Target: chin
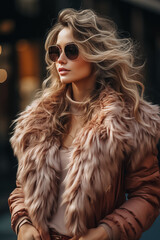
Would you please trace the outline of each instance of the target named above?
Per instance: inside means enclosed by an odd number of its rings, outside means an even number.
[[[67,79],[62,78],[60,79],[61,83],[66,84],[73,82],[68,79]]]
[[[60,80],[62,83],[67,84],[74,82],[75,82],[77,81],[70,78],[61,77]]]

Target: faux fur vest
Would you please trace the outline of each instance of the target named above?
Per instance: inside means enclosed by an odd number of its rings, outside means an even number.
[[[100,95],[98,102],[98,109],[91,119],[81,130],[78,134],[73,143],[73,149],[71,153],[68,173],[66,179],[66,189],[63,196],[63,200],[67,205],[65,216],[66,225],[68,229],[73,235],[85,233],[87,224],[85,220],[93,216],[90,201],[94,202],[97,196],[101,196],[109,187],[111,183],[111,179],[115,176],[121,163],[128,158],[133,169],[148,152],[154,151],[160,135],[160,119],[158,113],[159,111],[158,106],[154,106],[143,100],[140,101],[139,109],[140,119],[138,123],[132,115],[131,107],[123,102],[114,90],[109,87]],[[46,112],[42,107],[37,100],[18,117],[14,134],[11,139],[11,143],[15,154],[18,158],[19,162],[17,177],[22,186],[24,193],[25,204],[28,210],[29,215],[34,225],[43,229],[46,231],[48,221],[55,212],[57,208],[60,166],[57,155],[59,150],[60,144],[59,139],[54,136],[52,126],[54,112],[51,103]]]

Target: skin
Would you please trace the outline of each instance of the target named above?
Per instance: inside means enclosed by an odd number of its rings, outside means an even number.
[[[57,62],[56,61],[56,66],[57,72],[59,68],[64,68],[68,70],[66,74],[60,74],[59,72],[60,81],[67,84],[71,83],[72,86],[73,98],[76,101],[83,101],[84,98],[88,96],[93,89],[95,85],[95,77],[93,73],[93,67],[91,63],[84,60],[80,53],[78,57],[78,58],[74,60],[70,60],[65,56],[64,49],[65,45],[69,43],[73,43],[74,41],[73,35],[71,30],[68,28],[63,28],[65,29],[61,30],[59,34],[58,33],[57,43],[60,47],[62,50],[62,52]],[[109,237],[106,231],[103,227],[99,226],[99,227],[91,229],[88,229],[87,233],[79,238],[75,237],[71,238],[71,240],[109,240]],[[36,229],[36,228],[29,224],[25,223],[20,227],[17,240],[41,240],[39,233]],[[69,146],[71,144],[71,140],[67,138],[64,140],[66,141],[64,145],[68,145]],[[77,122],[73,125],[77,126]],[[74,131],[76,131],[75,128]]]
[[[35,227],[27,223],[23,224],[19,229],[19,231],[18,235],[17,240],[41,240],[41,238],[39,233]]]
[[[79,238],[75,237],[71,238],[71,240],[109,240],[109,237],[106,231],[103,227],[99,226],[101,227],[94,228],[92,229],[88,229],[87,233]]]
[[[93,67],[92,63],[85,61],[80,52],[78,58],[74,60],[69,60],[66,56],[64,52],[64,48],[68,43],[72,43],[74,42],[74,38],[71,29],[70,29],[66,27],[62,29],[58,35],[56,44],[62,49],[62,52],[57,62],[56,63],[56,68],[60,78],[60,81],[67,84],[72,82],[73,98],[74,100],[79,101],[83,101],[84,98],[88,96],[93,89],[95,85],[95,77],[93,73]],[[68,70],[69,70],[66,75],[61,75],[58,70],[60,68],[64,68]]]
[[[93,89],[94,88],[96,79],[93,73],[93,67],[92,63],[85,61],[80,51],[77,58],[73,60],[68,59],[65,54],[64,51],[65,46],[69,43],[75,43],[74,38],[72,32],[70,28],[64,27],[59,33],[57,37],[57,41],[56,43],[61,49],[61,54],[58,60],[55,64],[61,82],[67,84],[71,83],[72,89],[72,96],[73,100],[74,100],[82,102],[86,97],[90,95],[90,93]],[[70,147],[75,136],[81,128],[83,124],[81,119],[76,117],[77,116],[72,116],[71,121],[69,133],[67,136],[65,136],[62,143],[64,147]],[[59,68],[64,68],[68,70],[67,72],[63,74],[64,73],[59,72]]]
[[[75,237],[74,237],[69,240],[109,240],[109,237],[107,233],[103,227],[99,226],[99,227],[91,229],[88,229],[87,233],[79,238]],[[25,223],[20,227],[17,240],[41,240],[40,234],[39,233],[35,227],[29,224]]]

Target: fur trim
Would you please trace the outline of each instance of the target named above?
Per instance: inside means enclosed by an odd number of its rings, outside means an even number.
[[[71,153],[68,173],[65,179],[66,187],[63,197],[63,201],[67,206],[65,216],[66,225],[69,231],[74,235],[82,234],[86,232],[89,219],[94,219],[94,215],[91,202],[96,204],[97,196],[101,198],[111,185],[111,179],[115,176],[122,161],[129,159],[133,169],[143,157],[149,152],[154,151],[160,135],[160,119],[158,115],[159,108],[141,100],[139,108],[140,118],[140,124],[132,117],[130,106],[125,106],[116,92],[109,87],[100,95],[99,108],[92,118],[81,131],[73,142],[73,149]],[[43,110],[39,102],[37,101],[22,113],[17,121],[15,132],[11,140],[13,149],[19,160],[19,166],[17,176],[23,187],[26,205],[31,219],[34,225],[46,230],[48,221],[56,210],[57,206],[58,190],[60,166],[58,155],[58,150],[60,146],[60,142],[58,138],[54,137],[52,127],[53,111],[51,105],[47,112]]]

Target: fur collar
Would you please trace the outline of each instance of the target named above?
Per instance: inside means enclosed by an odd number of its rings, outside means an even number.
[[[98,101],[99,109],[81,131],[73,142],[73,149],[71,153],[68,173],[66,177],[66,190],[63,196],[63,200],[67,205],[66,214],[65,214],[67,226],[72,235],[85,233],[87,224],[87,218],[92,219],[93,212],[92,211],[90,201],[96,201],[96,196],[101,196],[110,187],[111,179],[115,176],[122,161],[129,158],[133,169],[143,157],[150,151],[154,151],[160,135],[160,119],[158,115],[159,109],[143,100],[141,100],[139,108],[140,118],[140,124],[132,117],[130,105],[124,105],[117,93],[112,89],[109,86],[101,95]],[[23,188],[26,205],[33,224],[38,228],[40,227],[46,231],[48,221],[56,210],[57,206],[60,165],[57,155],[60,145],[59,139],[55,138],[51,127],[54,113],[52,107],[44,111],[37,100],[22,113],[17,120],[15,131],[11,141],[12,146],[15,154],[18,158],[19,162],[17,177]]]

